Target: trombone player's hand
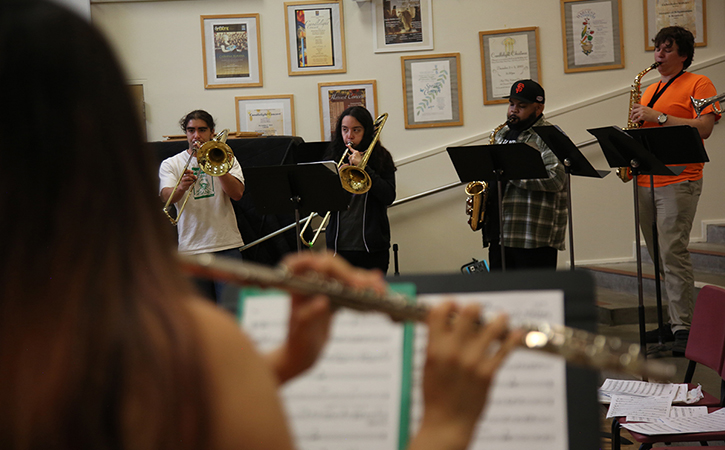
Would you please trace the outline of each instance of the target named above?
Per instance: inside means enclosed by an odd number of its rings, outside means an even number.
[[[196,181],[198,177],[194,174],[192,170],[186,169],[177,189],[182,192],[186,192]]]

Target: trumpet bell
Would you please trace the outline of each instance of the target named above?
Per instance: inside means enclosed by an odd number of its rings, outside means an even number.
[[[371,187],[371,179],[366,171],[356,166],[345,166],[340,169],[339,173],[343,189],[354,194],[363,194],[369,191]]]

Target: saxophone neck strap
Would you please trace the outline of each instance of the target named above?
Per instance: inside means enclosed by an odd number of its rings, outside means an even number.
[[[673,77],[663,86],[661,85],[661,81],[659,82],[656,90],[653,96],[647,106],[652,109],[656,102],[673,82],[682,75],[685,71],[683,70]]]

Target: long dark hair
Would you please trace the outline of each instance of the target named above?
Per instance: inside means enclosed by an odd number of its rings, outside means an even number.
[[[190,297],[191,288],[174,263],[174,238],[160,211],[156,168],[141,132],[140,123],[121,70],[104,38],[88,22],[51,3],[34,0],[11,0],[0,2],[0,122],[13,129],[0,140],[0,156],[6,167],[0,203],[0,417],[0,447],[18,449],[43,448],[67,449],[204,448],[208,442],[207,403],[192,318],[184,300]]]
[[[325,155],[325,159],[330,159],[338,162],[346,148],[341,129],[342,120],[349,115],[355,118],[364,127],[364,134],[363,138],[358,146],[358,150],[363,150],[368,148],[373,139],[374,133],[374,121],[370,113],[366,108],[359,106],[352,106],[344,110],[340,115],[337,120],[332,140]],[[379,139],[372,151],[371,155],[369,158],[368,165],[378,172],[383,173],[395,172],[397,170],[394,164],[391,154],[382,145]]]

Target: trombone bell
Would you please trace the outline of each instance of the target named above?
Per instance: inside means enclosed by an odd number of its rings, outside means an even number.
[[[691,101],[694,109],[698,118],[699,118],[703,110],[712,104],[720,101],[725,99],[725,93],[723,93],[704,99],[696,99],[691,96]],[[713,109],[718,114],[722,114],[722,109],[714,106]]]

